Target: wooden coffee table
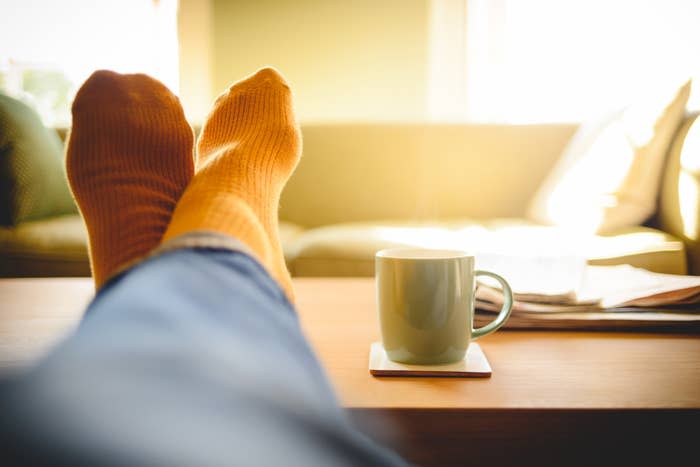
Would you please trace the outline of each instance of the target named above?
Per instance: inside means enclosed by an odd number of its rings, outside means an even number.
[[[398,377],[375,378],[368,373],[369,344],[379,339],[373,279],[295,279],[301,323],[340,398],[359,428],[419,465],[529,465],[598,465],[614,458],[632,463],[662,461],[661,466],[695,452],[695,433],[700,423],[700,335],[594,332],[516,331],[502,330],[479,341],[494,371],[489,379]],[[0,279],[0,367],[21,367],[37,359],[76,325],[93,291],[90,279]]]

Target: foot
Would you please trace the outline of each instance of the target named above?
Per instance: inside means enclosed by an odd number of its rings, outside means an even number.
[[[214,108],[205,121],[198,143],[198,158],[196,175],[180,201],[164,238],[166,240],[195,231],[216,232],[231,236],[245,244],[292,299],[293,293],[290,276],[285,264],[278,232],[278,211],[280,194],[299,161],[301,146],[300,134],[293,110],[290,87],[278,72],[270,68],[265,68],[237,83],[217,99]]]
[[[97,288],[101,287],[107,280],[145,256],[159,244],[170,220],[176,204],[192,177],[194,169],[193,152],[193,132],[186,120],[178,98],[161,83],[143,74],[124,75],[101,69],[93,74],[79,89],[72,107],[73,120],[68,144],[66,165],[69,182],[88,230],[90,259],[93,276]]]

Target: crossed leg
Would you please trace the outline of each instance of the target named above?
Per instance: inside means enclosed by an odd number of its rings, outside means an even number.
[[[378,446],[354,430],[339,407],[324,374],[301,331],[292,302],[293,295],[276,239],[274,215],[279,192],[299,159],[298,131],[290,113],[288,88],[276,72],[265,70],[252,77],[264,82],[258,86],[235,87],[217,103],[198,145],[203,156],[193,176],[190,145],[177,100],[148,101],[150,114],[138,105],[119,103],[136,116],[120,120],[114,115],[98,120],[107,103],[90,103],[77,95],[68,161],[71,185],[89,229],[97,292],[78,330],[33,369],[0,385],[0,438],[5,465],[175,466],[264,465],[404,465],[395,454]],[[111,74],[106,82],[121,89],[121,99],[143,96],[132,86],[134,77]],[[161,114],[178,123],[169,132],[160,132],[150,123]],[[86,130],[87,122],[109,133],[116,118],[121,128],[109,138]],[[274,124],[243,130],[238,124],[263,120],[270,110]],[[106,81],[102,71],[87,81],[83,89]],[[143,189],[136,199],[125,196],[135,184]],[[222,113],[228,105],[240,116],[229,120]],[[136,142],[141,138],[152,143],[147,150]],[[274,136],[272,144],[259,143],[269,134]],[[167,140],[175,134],[180,144]]]

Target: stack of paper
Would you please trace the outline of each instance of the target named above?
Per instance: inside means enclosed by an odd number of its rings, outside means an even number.
[[[613,327],[633,324],[637,327],[648,325],[654,327],[676,323],[700,328],[700,276],[690,276],[654,273],[647,270],[626,265],[612,266],[588,266],[583,259],[575,258],[516,259],[500,257],[477,257],[477,267],[498,273],[508,280],[514,292],[514,307],[509,323],[513,327]],[[488,314],[499,311],[503,302],[503,295],[496,282],[479,278],[476,296],[476,308]],[[477,322],[493,319],[491,315],[481,317]]]

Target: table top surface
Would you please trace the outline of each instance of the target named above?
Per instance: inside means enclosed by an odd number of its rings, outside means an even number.
[[[350,408],[404,408],[460,410],[495,409],[700,409],[700,336],[644,333],[529,331],[501,330],[478,341],[492,366],[492,377],[484,379],[422,377],[372,377],[367,370],[370,344],[380,339],[376,314],[374,282],[371,278],[300,278],[294,280],[297,293],[297,305],[304,331],[322,363],[344,406]],[[51,278],[47,279],[0,279],[0,368],[24,366],[39,358],[75,327],[93,293],[92,281],[86,278]]]

